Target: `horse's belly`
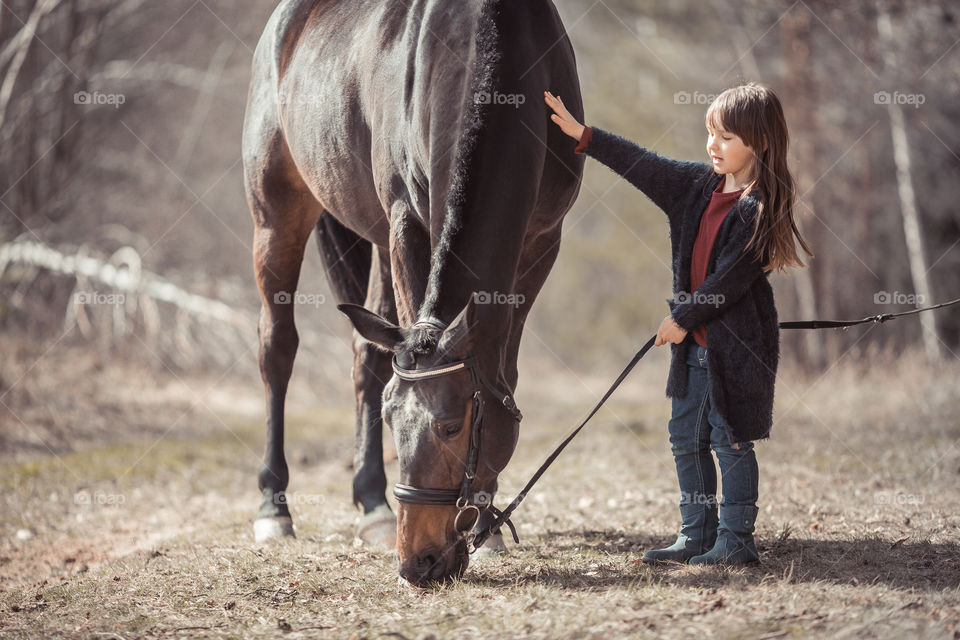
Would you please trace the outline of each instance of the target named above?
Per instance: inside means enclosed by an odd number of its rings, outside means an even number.
[[[352,112],[346,105],[341,107],[336,97],[319,95],[317,91],[294,94],[310,96],[312,104],[284,105],[281,111],[285,137],[293,159],[305,184],[326,210],[348,228],[367,240],[381,246],[387,246],[389,235],[389,218],[378,195],[371,167],[369,143],[363,143],[369,136],[362,124],[344,115]]]
[[[343,158],[331,158],[319,166],[329,167],[315,180],[310,180],[309,187],[326,211],[332,215],[345,226],[367,240],[379,246],[388,246],[389,238],[389,218],[372,186],[372,177],[363,175],[365,168],[354,166]]]

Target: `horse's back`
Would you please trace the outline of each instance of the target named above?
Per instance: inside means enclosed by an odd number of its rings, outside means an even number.
[[[293,174],[323,207],[347,227],[377,245],[388,246],[390,211],[398,201],[437,237],[445,214],[444,208],[465,117],[476,58],[475,39],[482,3],[429,0],[378,2],[370,0],[286,0],[279,5],[267,25],[256,52],[244,140],[245,163],[262,171],[264,163],[282,163],[285,175]],[[564,35],[563,46],[556,47],[556,36],[564,31],[549,0],[532,1],[524,7],[505,5],[500,9],[524,25],[510,36],[525,54],[513,64],[529,71],[525,89],[552,87],[569,101],[572,111],[581,111],[572,52]],[[515,114],[529,125],[520,132],[534,131],[551,150],[538,163],[553,187],[542,194],[538,208],[557,225],[579,186],[578,174],[557,159],[567,141],[550,129],[533,99]],[[537,42],[519,43],[534,35]]]

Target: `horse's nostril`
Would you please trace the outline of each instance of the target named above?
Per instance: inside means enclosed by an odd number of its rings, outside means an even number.
[[[418,573],[423,577],[429,579],[436,579],[442,577],[445,571],[443,556],[439,550],[429,549],[420,553],[417,557],[416,561]]]

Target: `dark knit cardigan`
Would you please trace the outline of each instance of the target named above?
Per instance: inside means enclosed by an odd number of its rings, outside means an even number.
[[[686,361],[690,349],[695,343],[691,332],[702,323],[706,325],[710,401],[724,419],[732,442],[744,442],[768,437],[771,430],[776,372],[779,360],[779,326],[772,288],[752,248],[745,254],[744,249],[754,229],[758,202],[749,194],[734,204],[721,225],[709,259],[706,279],[693,295],[689,292],[691,257],[701,218],[713,191],[724,177],[715,173],[709,164],[669,159],[621,137],[594,127],[589,127],[576,149],[600,161],[639,189],[667,214],[671,239],[674,299],[667,299],[671,314],[678,325],[689,332],[680,344],[671,343],[672,355],[666,390],[667,397],[685,397],[688,379]]]

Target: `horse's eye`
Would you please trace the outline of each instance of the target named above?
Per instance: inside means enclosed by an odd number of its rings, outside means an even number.
[[[462,419],[457,421],[446,422],[439,424],[439,430],[442,435],[446,437],[453,437],[462,430],[463,424]]]

